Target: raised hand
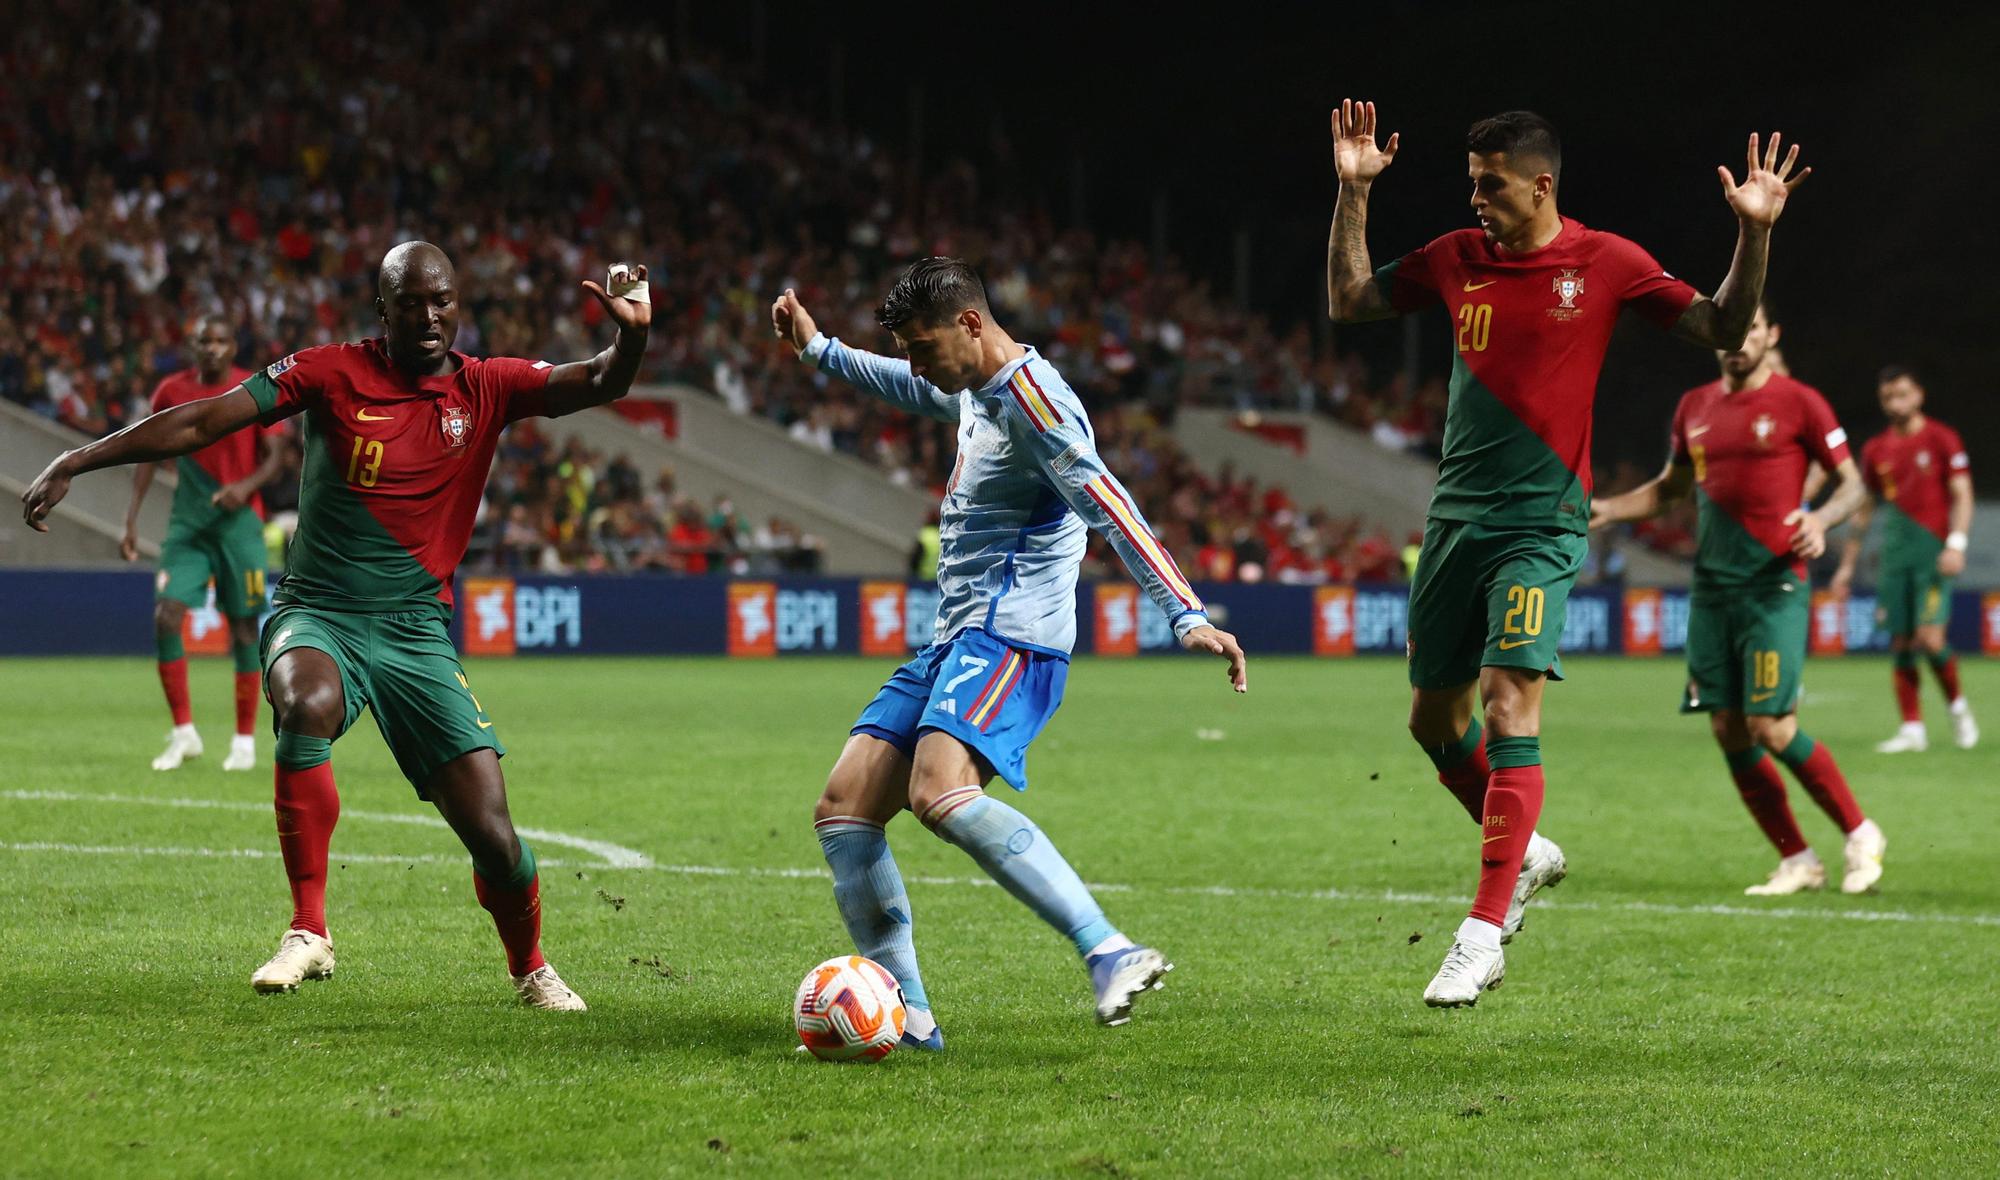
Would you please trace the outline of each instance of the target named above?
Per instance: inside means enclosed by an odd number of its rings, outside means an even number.
[[[595,297],[622,331],[628,329],[643,332],[649,330],[652,308],[650,301],[639,301],[623,296],[613,296],[596,282],[585,280],[581,285]],[[641,263],[632,269],[632,278],[639,283],[646,283],[649,269]]]
[[[1800,145],[1794,144],[1780,163],[1781,133],[1773,131],[1760,163],[1760,136],[1754,132],[1749,136],[1747,156],[1748,169],[1743,183],[1738,186],[1728,168],[1719,166],[1717,170],[1727,201],[1743,224],[1770,228],[1779,217],[1789,196],[1813,171],[1809,166],[1793,175],[1800,152]]]
[[[777,337],[788,342],[796,350],[803,350],[818,332],[815,322],[796,296],[795,289],[787,288],[771,307],[772,327]]]
[[[1376,113],[1374,103],[1343,99],[1340,109],[1331,114],[1337,176],[1342,184],[1369,183],[1391,163],[1398,148],[1399,134],[1391,134],[1386,144],[1379,147],[1376,142]]]
[[[1233,635],[1204,624],[1191,629],[1181,641],[1186,650],[1224,656],[1228,661],[1228,676],[1235,691],[1239,693],[1247,692],[1247,657]]]

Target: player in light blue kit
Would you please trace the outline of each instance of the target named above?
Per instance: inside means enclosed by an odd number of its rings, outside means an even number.
[[[773,329],[808,363],[906,410],[958,423],[958,460],[941,510],[937,639],[895,673],[857,720],[815,810],[816,830],[833,874],[836,902],[857,949],[897,976],[909,1010],[904,1044],[937,1050],[943,1046],[917,966],[906,890],[886,841],[885,824],[906,807],[928,828],[971,855],[988,874],[1074,944],[1091,973],[1100,1023],[1123,1024],[1136,998],[1172,968],[1158,951],[1133,943],[1110,924],[1082,881],[1039,828],[1008,803],[983,792],[995,775],[1024,791],[1026,748],[1059,706],[1075,636],[1075,590],[1089,526],[1106,536],[1143,589],[1169,618],[1184,648],[1224,656],[1235,692],[1246,691],[1245,657],[1234,637],[1211,626],[1202,604],[1099,454],[1081,402],[1050,363],[995,324],[981,281],[970,265],[955,259],[929,258],[910,267],[876,313],[909,360],[883,358],[823,336],[790,288],[772,306]]]

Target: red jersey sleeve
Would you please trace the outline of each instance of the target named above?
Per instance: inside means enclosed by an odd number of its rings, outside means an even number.
[[[162,380],[155,388],[150,397],[149,404],[149,413],[156,414],[171,407],[167,398],[168,390],[168,380]]]
[[[243,381],[243,386],[250,392],[260,411],[260,421],[267,426],[317,404],[323,398],[326,376],[338,362],[339,345],[325,345],[296,352],[252,374]]]
[[[547,361],[533,361],[517,358],[494,358],[482,363],[480,371],[485,397],[499,410],[502,424],[510,424],[523,418],[547,415],[546,387],[553,368]]]
[[[1961,437],[1954,429],[1937,423],[1936,428],[1941,438],[1946,457],[1945,468],[1948,478],[1964,475],[1969,477],[1970,470],[1969,458]]]
[[[1377,288],[1397,313],[1413,312],[1440,302],[1442,283],[1440,273],[1446,260],[1449,238],[1440,238],[1375,270],[1374,281]]]
[[[1872,439],[1863,446],[1860,459],[1860,465],[1864,486],[1873,494],[1878,496],[1882,494],[1882,487],[1876,467],[1876,457],[1879,439]]]
[[[1815,388],[1801,385],[1801,395],[1804,403],[1801,441],[1810,457],[1831,473],[1850,457],[1846,433],[1839,424],[1826,400]]]
[[[1671,328],[1700,295],[1692,286],[1668,273],[1648,252],[1633,242],[1615,235],[1607,235],[1610,241],[1619,300],[1661,328]]]

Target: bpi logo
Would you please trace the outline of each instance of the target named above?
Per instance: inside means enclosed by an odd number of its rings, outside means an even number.
[[[1322,586],[1315,591],[1314,653],[1319,656],[1338,657],[1352,656],[1355,651],[1354,613],[1354,592],[1352,586]]]
[[[1117,656],[1135,656],[1139,649],[1139,642],[1136,587],[1128,584],[1098,584],[1095,588],[1095,652],[1100,655]]]
[[[1809,650],[1812,655],[1839,655],[1845,651],[1845,620],[1846,607],[1844,597],[1827,590],[1813,592],[1811,599],[1811,622]]]
[[[516,653],[515,588],[512,578],[467,578],[464,583],[464,598],[469,609],[464,618],[463,643],[467,655],[510,656]]]
[[[835,651],[839,645],[839,600],[837,594],[829,590],[780,590],[776,596],[776,645],[779,652],[812,651]]]
[[[860,593],[859,650],[863,656],[900,656],[907,652],[906,638],[907,626],[906,608],[907,587],[901,582],[863,582]]]
[[[728,586],[728,615],[727,652],[730,656],[751,657],[774,657],[777,653],[777,638],[775,614],[777,591],[775,584],[764,582],[737,582]]]
[[[1989,656],[2000,656],[2000,592],[1988,592],[1982,600],[1983,634],[1983,646],[1985,654]]]
[[[1662,592],[1656,588],[1632,588],[1625,591],[1624,606],[1625,619],[1624,650],[1627,655],[1657,655],[1661,653],[1663,636],[1662,615]]]

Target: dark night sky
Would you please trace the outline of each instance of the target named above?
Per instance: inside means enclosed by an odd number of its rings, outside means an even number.
[[[1895,20],[1877,13],[1875,27],[1765,8],[1680,6],[1672,18],[1589,15],[1588,7],[1253,5],[1171,17],[1138,6],[1016,5],[1003,12],[947,5],[770,5],[763,43],[767,89],[810,110],[826,110],[830,56],[843,58],[847,116],[907,151],[911,92],[923,90],[926,160],[959,153],[985,163],[997,131],[1012,145],[1015,182],[1067,218],[1078,159],[1093,227],[1146,239],[1157,194],[1167,194],[1172,247],[1228,291],[1235,232],[1251,229],[1253,301],[1282,319],[1312,313],[1334,190],[1326,111],[1344,95],[1374,98],[1403,149],[1374,194],[1370,239],[1378,261],[1469,223],[1463,174],[1465,125],[1496,110],[1530,106],[1552,119],[1565,137],[1564,213],[1639,241],[1673,271],[1711,292],[1727,269],[1736,229],[1712,169],[1742,163],[1747,133],[1780,128],[1817,171],[1788,209],[1774,237],[1771,291],[1782,310],[1794,372],[1824,389],[1857,435],[1875,430],[1872,373],[1890,359],[1914,364],[1928,376],[1934,410],[1964,427],[1975,450],[2000,435],[2000,415],[1989,396],[1988,349],[2000,331],[2000,248],[1978,200],[2000,192],[1993,150],[2000,141],[2000,13]],[[1613,350],[1600,397],[1599,457],[1654,457],[1675,393],[1714,374],[1713,360],[1628,322]],[[755,8],[693,6],[684,12],[698,40],[746,59],[757,51]],[[1342,346],[1392,354],[1396,328],[1342,329]],[[1427,326],[1425,364],[1445,363],[1444,323]]]

